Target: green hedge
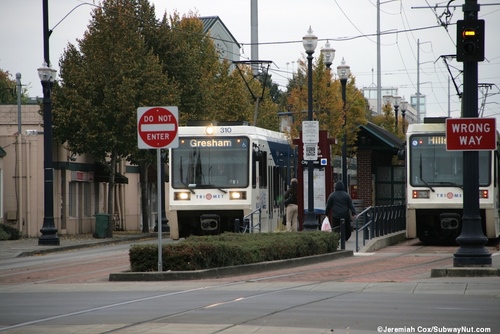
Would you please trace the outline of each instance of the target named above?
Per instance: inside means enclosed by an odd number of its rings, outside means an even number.
[[[4,224],[0,224],[0,240],[16,240],[21,238],[21,234],[18,229],[12,227]]]
[[[226,233],[214,236],[192,236],[178,243],[163,245],[162,256],[163,271],[186,271],[247,264],[268,261],[287,259],[329,253],[336,251],[339,243],[339,235],[335,233],[315,232],[269,233],[248,234],[232,233]],[[157,271],[158,265],[158,250],[157,245],[133,245],[129,252],[131,271],[136,272],[148,272]]]

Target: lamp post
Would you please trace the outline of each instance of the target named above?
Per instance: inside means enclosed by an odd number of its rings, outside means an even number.
[[[392,105],[393,101],[393,96],[391,95],[385,95],[384,94],[383,99],[385,103],[385,105]]]
[[[328,70],[330,70],[330,68],[333,62],[333,60],[335,56],[335,49],[333,49],[330,45],[329,41],[327,39],[327,43],[326,43],[324,48],[321,49],[321,54],[323,54],[325,60],[325,64]]]
[[[38,244],[41,245],[61,245],[54,222],[53,183],[52,136],[52,110],[51,91],[56,74],[56,70],[50,67],[49,52],[49,38],[50,34],[48,22],[48,0],[43,0],[43,34],[44,56],[44,63],[42,67],[37,70],[40,78],[43,90],[43,112],[44,134],[44,212],[43,225],[40,231],[41,233]]]
[[[393,104],[395,113],[395,131],[397,134],[398,130],[398,110],[400,105],[401,99],[401,97],[399,96],[395,96],[393,100]]]
[[[408,105],[408,103],[407,101],[403,99],[403,101],[401,103],[402,122],[402,131],[404,135],[405,133],[405,117]]]
[[[60,245],[60,241],[57,235],[57,229],[54,224],[53,205],[53,172],[52,149],[52,112],[51,91],[56,74],[56,70],[44,63],[42,67],[38,69],[39,78],[40,78],[43,89],[43,112],[44,134],[44,212],[43,225],[40,231],[41,235],[38,242],[39,245]]]
[[[337,72],[340,79],[341,84],[342,88],[343,115],[344,119],[343,130],[342,156],[342,180],[344,184],[344,188],[347,192],[347,148],[346,121],[347,121],[346,100],[346,86],[347,80],[350,74],[350,67],[348,66],[343,58],[340,65],[337,68]]]
[[[317,45],[317,36],[314,35],[310,26],[307,34],[303,38],[303,45],[307,55],[308,65],[308,121],[313,121],[313,107],[312,84],[312,66],[313,54]],[[309,160],[307,165],[308,175],[308,209],[304,221],[304,230],[317,230],[318,228],[314,211],[313,182],[313,171],[314,165],[312,160]]]

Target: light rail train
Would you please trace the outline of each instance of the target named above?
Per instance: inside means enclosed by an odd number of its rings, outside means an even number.
[[[219,122],[214,124],[178,127],[179,147],[169,150],[169,175],[170,179],[167,209],[171,239],[176,239],[193,235],[209,235],[237,231],[243,226],[252,231],[271,232],[277,229],[283,216],[283,205],[280,199],[291,177],[296,155],[284,134],[252,126],[241,124]]]
[[[423,123],[410,125],[406,135],[407,145],[406,149],[407,187],[407,238],[413,238],[418,237],[423,243],[453,243],[460,234],[462,226],[463,202],[463,151],[446,151],[446,127],[444,118],[426,118]],[[498,149],[493,151],[479,151],[479,193],[480,211],[483,233],[490,239],[495,239],[500,235],[499,216],[499,196],[500,166],[499,153]]]

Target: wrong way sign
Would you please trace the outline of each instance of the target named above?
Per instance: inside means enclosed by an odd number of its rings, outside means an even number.
[[[455,118],[457,119],[448,118],[446,121],[446,149],[449,150],[475,151],[486,150],[496,150],[496,123],[495,118]]]
[[[141,149],[149,149],[174,148],[178,147],[178,108],[175,106],[169,106],[167,107],[140,107],[137,111],[137,121],[138,147]]]

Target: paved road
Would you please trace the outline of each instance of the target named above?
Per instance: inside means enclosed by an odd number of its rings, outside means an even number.
[[[376,333],[380,325],[382,332],[388,332],[396,328],[415,333],[425,331],[431,333],[454,327],[470,330],[490,329],[492,333],[500,333],[500,327],[497,320],[500,307],[500,281],[498,277],[456,277],[430,278],[430,269],[451,265],[456,247],[425,247],[413,240],[370,253],[357,253],[351,257],[293,268],[215,279],[160,282],[111,282],[107,280],[109,273],[127,267],[128,244],[117,244],[35,256],[0,260],[0,333],[193,333],[208,334],[257,333],[261,334],[280,333],[344,333],[357,334]],[[493,247],[488,247],[496,263],[500,256]]]

